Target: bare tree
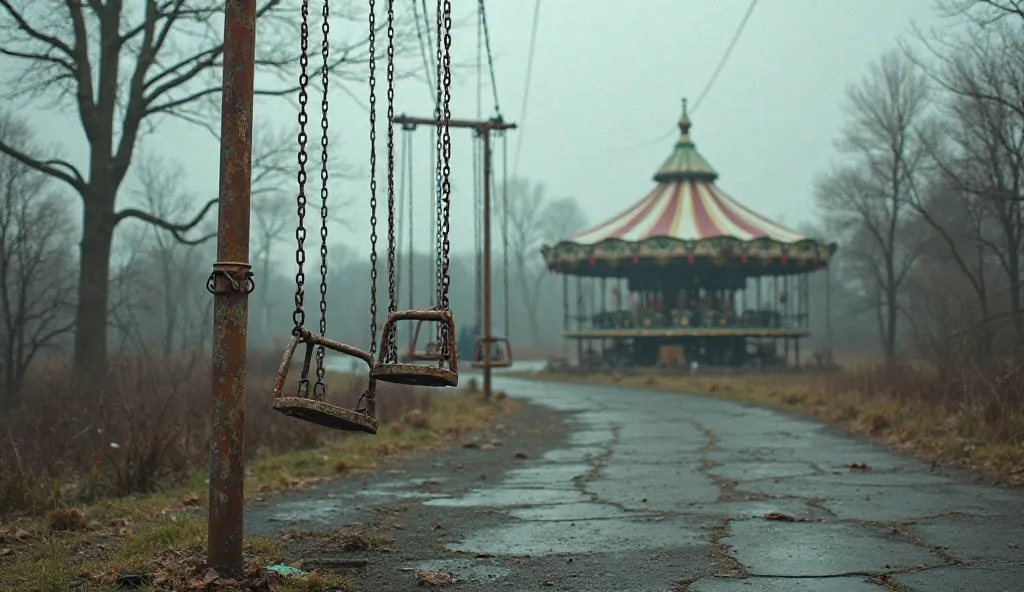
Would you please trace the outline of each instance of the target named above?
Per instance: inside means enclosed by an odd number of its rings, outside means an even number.
[[[585,217],[577,202],[571,198],[561,198],[549,201],[546,196],[544,185],[520,178],[509,180],[507,192],[508,246],[516,279],[528,319],[531,344],[538,343],[541,335],[537,314],[543,281],[548,274],[540,254],[540,248],[546,242],[554,242],[562,238],[566,238],[585,224]]]
[[[207,272],[202,252],[194,245],[183,245],[175,239],[172,233],[157,226],[147,225],[140,237],[137,280],[129,289],[140,292],[141,301],[134,310],[137,323],[143,331],[138,345],[148,353],[167,356],[184,347],[193,345],[206,308],[211,304],[208,299],[201,303],[196,301]],[[164,219],[180,217],[194,206],[196,200],[187,187],[182,184],[184,169],[180,163],[146,154],[137,160],[132,190],[133,202],[138,203],[154,214]],[[158,347],[154,352],[149,342]]]
[[[936,5],[940,11],[948,16],[959,17],[966,17],[976,24],[984,26],[997,22],[1005,18],[1016,18],[1024,22],[1024,0],[937,0]]]
[[[72,222],[63,199],[57,194],[46,176],[10,157],[0,155],[0,370],[0,401],[8,402],[19,397],[29,367],[39,354],[57,345],[60,338],[71,332],[74,289],[74,260],[70,254]],[[0,118],[0,140],[28,145],[31,134],[26,123],[4,113]]]
[[[942,177],[941,191],[928,202],[916,204],[922,216],[946,244],[950,258],[975,291],[984,322],[1003,313],[990,311],[991,295],[983,264],[988,256],[994,257],[1002,273],[1007,293],[1006,304],[1018,338],[1024,337],[1024,287],[1021,280],[1021,253],[1024,248],[1024,102],[1024,20],[979,21],[977,15],[969,15],[967,31],[959,35],[939,34],[929,36],[919,35],[931,52],[932,62],[917,61],[947,96],[942,114],[927,145]],[[939,197],[946,197],[945,207],[955,212],[954,216],[936,214]],[[1004,1],[1002,9],[1011,9]]]
[[[0,151],[30,167],[70,186],[81,198],[83,212],[74,361],[80,373],[101,373],[106,364],[111,243],[115,227],[124,220],[134,219],[159,226],[178,238],[196,226],[217,202],[211,199],[192,219],[178,223],[139,209],[117,209],[117,197],[141,137],[165,116],[207,126],[215,119],[221,87],[223,40],[218,22],[226,6],[222,0],[90,0],[86,2],[66,0],[0,1],[0,51],[17,74],[9,83],[10,95],[50,98],[53,108],[73,107],[77,111],[83,132],[88,141],[88,166],[84,171],[69,161],[56,159],[9,141],[0,142]],[[284,0],[260,0],[258,7],[258,31],[257,63],[263,75],[256,80],[279,79],[280,85],[256,90],[260,95],[283,96],[294,93],[299,46],[287,33],[297,30],[298,3]],[[350,78],[367,63],[367,37],[360,24],[347,36],[345,22],[364,23],[353,0],[333,12],[331,31],[350,40],[332,46],[329,70]],[[384,51],[386,35],[381,34],[377,48]],[[385,29],[385,19],[378,19],[378,34]],[[403,33],[398,40],[414,38]],[[311,68],[320,68],[314,58]]]
[[[906,231],[913,212],[910,205],[914,191],[924,184],[920,181],[927,172],[927,155],[918,130],[925,118],[931,94],[927,79],[900,52],[890,51],[871,67],[870,72],[860,85],[849,90],[847,99],[849,119],[838,143],[839,150],[847,157],[844,166],[836,168],[817,182],[816,195],[822,209],[837,231],[842,232],[851,244],[855,239],[863,249],[859,263],[864,271],[865,297],[877,307],[883,352],[889,359],[895,355],[897,342],[897,325],[900,308],[900,288],[917,255],[914,234]]]

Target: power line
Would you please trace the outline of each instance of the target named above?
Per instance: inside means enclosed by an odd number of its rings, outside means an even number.
[[[704,88],[693,105],[689,112],[694,113],[707,95],[723,69],[738,41],[756,5],[758,0],[751,0],[750,4],[739,25],[717,66]],[[637,147],[646,147],[664,140],[673,134],[676,130],[672,129],[655,139],[641,144]]]
[[[426,44],[420,26],[420,19],[418,5],[416,0],[412,0],[414,14],[414,18],[419,47],[423,64],[427,79],[428,87],[433,99],[433,90],[435,86],[429,67],[430,63],[427,57],[426,48]],[[426,20],[426,6],[424,0],[424,21],[427,26],[427,32],[429,35],[429,21]]]
[[[513,177],[517,177],[518,167],[522,144],[523,126],[527,110],[529,92],[532,75],[533,65],[538,27],[541,0],[536,0],[535,5],[528,55],[527,73],[524,88],[518,125],[518,131],[516,141],[516,150],[513,167]]]
[[[497,86],[489,33],[485,8],[485,0],[479,0],[479,7],[480,21],[483,27],[483,34],[486,47],[486,51],[495,106],[495,115],[500,117],[501,112],[499,103]]]

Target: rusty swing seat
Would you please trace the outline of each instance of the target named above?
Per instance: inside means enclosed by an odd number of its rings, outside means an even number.
[[[474,360],[472,363],[472,368],[485,368],[485,353],[490,349],[492,353],[489,366],[492,368],[505,368],[513,366],[512,351],[509,339],[504,337],[495,337],[491,336],[489,349],[486,338],[477,338],[475,342],[474,353]]]
[[[367,389],[360,398],[360,402],[366,401],[365,407],[360,407],[355,410],[340,407],[309,396],[309,382],[308,375],[315,346],[322,346],[330,350],[363,360],[372,369],[374,360],[369,353],[354,347],[313,334],[303,328],[300,333],[293,336],[285,350],[275,381],[273,391],[274,400],[273,409],[285,415],[332,429],[377,434],[378,423],[375,414],[375,399],[376,381],[371,375]],[[301,343],[306,345],[297,396],[281,396],[295,350]]]
[[[435,387],[458,386],[458,357],[456,331],[453,314],[450,310],[410,310],[390,312],[382,330],[380,355],[370,371],[371,379],[398,384]],[[437,366],[392,362],[388,360],[389,354],[387,344],[392,343],[395,336],[397,322],[404,320],[442,323],[442,335],[446,342],[439,357]]]

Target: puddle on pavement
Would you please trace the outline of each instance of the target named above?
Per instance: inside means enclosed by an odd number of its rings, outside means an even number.
[[[360,513],[351,499],[346,500],[342,498],[327,498],[281,502],[274,505],[276,511],[268,514],[266,520],[270,522],[287,522],[318,523],[328,526],[335,526],[339,524],[355,521],[360,518]]]
[[[590,503],[572,503],[555,505],[515,509],[508,513],[513,517],[528,521],[563,521],[623,518],[627,516],[625,512],[614,506],[606,504]]]
[[[456,559],[444,559],[430,560],[407,566],[415,570],[423,570],[451,574],[458,580],[479,582],[484,581],[490,581],[506,577],[511,574],[511,569],[491,559],[460,558]],[[413,578],[417,578],[415,572],[410,572]]]
[[[592,429],[588,430],[578,431],[571,434],[569,438],[569,442],[574,445],[583,446],[591,446],[605,444],[612,441],[613,437],[613,432],[609,429]]]
[[[428,500],[422,505],[445,507],[495,507],[506,508],[522,506],[577,503],[588,501],[587,497],[574,490],[544,489],[515,489],[493,488],[491,489],[476,489],[459,498],[444,498]]]
[[[508,471],[502,482],[504,485],[517,487],[530,486],[552,487],[567,486],[572,487],[574,478],[590,473],[592,466],[584,464],[553,464],[535,467],[519,469]]]
[[[689,522],[680,519],[649,521],[612,519],[608,520],[585,520],[577,522],[527,522],[477,531],[462,541],[448,545],[448,549],[456,552],[487,553],[497,556],[539,556],[563,554],[600,553],[621,553],[666,548],[678,549],[682,547],[706,545],[699,530],[691,530]]]
[[[589,461],[606,453],[604,449],[597,447],[581,447],[583,446],[570,449],[558,449],[547,452],[541,457],[547,461],[557,463],[577,463]]]
[[[753,520],[734,522],[731,526],[730,535],[722,539],[723,543],[732,546],[732,556],[751,572],[767,575],[819,577],[842,573],[874,571],[880,572],[940,563],[941,559],[923,549],[902,541],[895,537],[883,537],[857,525],[810,523],[787,523]]]
[[[812,578],[808,579],[780,578],[715,579],[706,579],[690,585],[687,589],[693,592],[872,592],[883,592],[885,589],[863,578],[850,577],[848,578]]]
[[[739,481],[748,481],[775,478],[785,478],[814,475],[816,471],[808,463],[792,462],[737,462],[726,465],[718,466],[707,469],[707,473],[727,479]]]

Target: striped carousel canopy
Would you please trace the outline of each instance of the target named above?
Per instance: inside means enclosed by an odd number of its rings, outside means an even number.
[[[672,152],[654,176],[655,187],[640,200],[612,218],[542,250],[549,268],[556,269],[588,261],[592,266],[595,261],[617,262],[623,259],[650,259],[663,261],[667,259],[705,257],[714,259],[733,258],[770,260],[805,259],[824,263],[834,249],[835,245],[823,245],[753,211],[724,192],[715,184],[718,174],[698,151],[690,135],[692,124],[687,114],[684,100],[683,115],[678,124],[681,134]]]

